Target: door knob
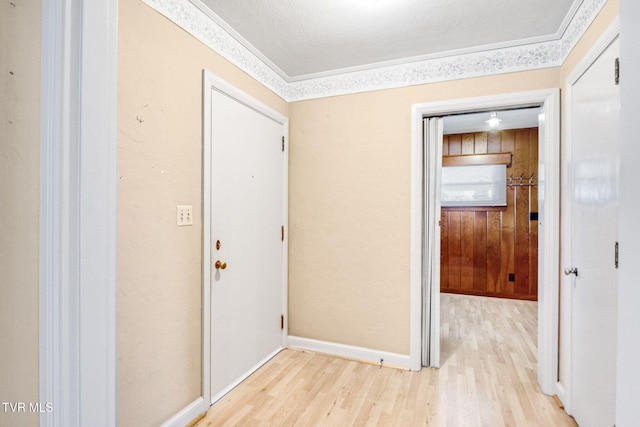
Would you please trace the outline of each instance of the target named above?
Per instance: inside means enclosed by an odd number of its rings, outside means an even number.
[[[226,262],[222,262],[219,260],[217,260],[214,265],[215,269],[217,270],[222,269],[222,270],[226,269],[227,265],[227,263]]]
[[[568,276],[573,274],[574,275],[577,277],[578,275],[578,269],[576,268],[565,268],[564,270],[564,274]]]

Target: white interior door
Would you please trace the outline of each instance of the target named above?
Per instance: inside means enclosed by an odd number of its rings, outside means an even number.
[[[571,151],[570,155],[571,197],[571,263],[565,266],[565,273],[571,278],[572,324],[571,351],[571,406],[573,415],[581,427],[609,427],[615,425],[616,329],[617,295],[617,271],[615,265],[615,245],[618,238],[618,213],[619,117],[620,111],[619,88],[614,81],[614,63],[619,54],[619,44],[617,38],[572,86],[571,111]]]
[[[210,88],[211,192],[211,238],[209,250],[211,261],[211,397],[216,400],[276,353],[282,348],[283,280],[284,247],[281,231],[284,221],[284,155],[282,146],[285,129],[282,121],[267,114],[245,101],[241,101],[227,93]]]

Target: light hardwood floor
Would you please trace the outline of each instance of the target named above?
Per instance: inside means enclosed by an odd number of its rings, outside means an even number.
[[[412,372],[289,349],[283,351],[212,407],[198,426],[395,426],[515,426],[576,426],[575,421],[557,406],[553,398],[540,392],[536,382],[537,303],[533,302],[442,294],[441,316],[441,368]]]

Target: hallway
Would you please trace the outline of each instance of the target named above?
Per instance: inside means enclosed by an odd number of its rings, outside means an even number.
[[[198,427],[243,425],[298,426],[318,425],[329,426],[373,425],[388,426],[415,426],[422,425],[447,426],[576,426],[575,421],[557,406],[553,398],[540,393],[536,381],[536,302],[442,294],[442,367],[438,370],[424,369],[420,372],[405,371],[289,349],[282,352],[210,409]]]

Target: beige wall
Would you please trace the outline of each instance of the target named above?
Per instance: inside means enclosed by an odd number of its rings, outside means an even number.
[[[118,273],[119,279],[118,314],[119,426],[155,426],[172,416],[201,395],[201,162],[202,69],[206,68],[285,115],[288,107],[285,102],[156,12],[138,0],[121,0],[119,4],[119,124]],[[193,205],[195,215],[193,227],[176,227],[176,208],[178,204]]]
[[[41,10],[40,1],[13,1],[3,0],[0,4],[0,118],[0,194],[2,206],[0,210],[0,402],[38,402],[38,324],[39,166],[40,50],[40,22]],[[8,414],[0,406],[0,425],[38,426],[38,414]]]
[[[290,104],[290,293],[289,298],[290,334],[303,337],[360,346],[403,354],[409,354],[410,136],[411,105],[415,103],[560,87],[570,65],[560,68],[509,74],[298,102]],[[566,62],[574,65],[617,14],[618,0],[610,0]]]
[[[292,103],[290,107],[291,134],[290,161],[290,333],[297,336],[359,346],[403,354],[409,354],[410,194],[410,141],[411,105],[417,103],[557,87],[558,69],[549,69],[372,92]]]

